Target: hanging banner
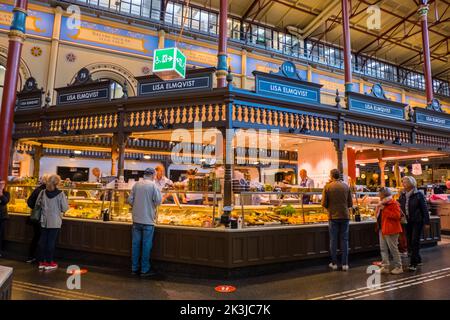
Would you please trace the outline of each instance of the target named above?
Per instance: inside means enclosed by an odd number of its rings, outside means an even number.
[[[415,175],[421,175],[422,173],[422,167],[420,163],[416,163],[412,164],[412,174]]]

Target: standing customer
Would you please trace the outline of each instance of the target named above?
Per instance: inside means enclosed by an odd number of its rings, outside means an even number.
[[[333,270],[337,270],[337,246],[338,240],[340,240],[342,256],[342,271],[348,271],[349,267],[348,262],[349,221],[350,217],[349,210],[353,205],[352,201],[351,192],[349,186],[340,180],[340,173],[337,169],[333,169],[330,173],[331,181],[324,186],[322,197],[322,206],[327,210],[329,217],[329,229],[331,261],[329,267]]]
[[[144,177],[143,181],[137,182],[132,189],[128,201],[132,208],[132,218],[133,222],[132,231],[132,274],[138,274],[140,265],[140,272],[142,277],[150,276],[156,274],[151,269],[150,260],[154,231],[154,226],[157,220],[157,208],[161,203],[162,199],[161,194],[154,181],[155,171],[153,168],[147,168],[144,173]]]
[[[57,269],[58,265],[54,261],[54,255],[57,238],[59,232],[62,224],[62,215],[69,209],[66,195],[60,190],[57,187],[61,181],[61,178],[57,175],[50,175],[48,179],[45,190],[41,191],[35,205],[38,205],[42,208],[41,213],[41,234],[39,244],[39,270],[51,271]]]
[[[33,230],[33,234],[28,253],[27,263],[32,263],[36,261],[38,257],[37,252],[40,237],[40,233],[41,229],[40,222],[34,222],[30,219],[26,222],[31,226]],[[42,191],[46,189],[47,179],[48,181],[48,175],[43,175],[40,180],[40,185],[35,189],[27,200],[27,204],[30,209],[34,209],[39,195]]]
[[[3,242],[5,226],[6,221],[8,217],[7,204],[9,203],[10,199],[10,194],[5,189],[4,191],[5,185],[5,181],[0,181],[0,257],[2,256]]]
[[[408,246],[411,254],[409,270],[412,271],[417,271],[417,266],[422,264],[422,259],[420,253],[420,239],[424,226],[429,229],[430,220],[428,208],[424,194],[417,189],[417,181],[411,176],[407,176],[402,179],[402,183],[404,190],[400,196],[399,201],[401,209],[405,213],[407,220],[406,230]]]
[[[399,204],[392,198],[392,194],[389,188],[381,188],[379,194],[381,201],[377,208],[377,223],[379,231],[379,237],[382,260],[382,266],[379,271],[386,274],[391,273],[395,275],[403,273],[401,258],[398,246],[398,242],[399,236],[402,231],[401,220],[401,212]],[[390,269],[389,252],[393,258],[394,267],[391,272]]]

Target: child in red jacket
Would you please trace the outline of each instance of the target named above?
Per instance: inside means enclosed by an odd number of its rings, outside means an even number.
[[[398,247],[399,236],[402,232],[401,219],[401,210],[397,201],[393,200],[391,191],[387,188],[381,188],[379,194],[381,201],[377,208],[377,220],[379,232],[380,247],[382,259],[382,266],[380,270],[381,273],[389,273],[397,275],[403,273],[400,253]],[[389,251],[393,258],[393,269],[390,271]]]

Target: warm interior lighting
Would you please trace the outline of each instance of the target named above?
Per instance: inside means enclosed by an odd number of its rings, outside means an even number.
[[[79,150],[75,150],[74,153],[74,154],[79,155],[83,154],[81,153],[83,152]]]
[[[143,158],[147,160],[150,160],[151,158],[151,156],[149,155],[144,155]]]
[[[425,158],[421,158],[421,161],[428,162],[429,160],[429,158],[423,157]]]

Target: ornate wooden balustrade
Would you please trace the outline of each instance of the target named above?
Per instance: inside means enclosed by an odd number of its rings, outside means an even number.
[[[444,129],[424,127],[411,121],[372,117],[339,107],[327,105],[298,104],[261,96],[248,91],[225,88],[211,91],[191,93],[183,95],[170,95],[163,97],[135,97],[94,104],[85,104],[66,106],[53,106],[44,110],[28,111],[20,111],[16,112],[14,139],[40,137],[89,135],[102,133],[135,132],[144,132],[162,129],[192,128],[195,121],[201,121],[203,127],[230,128],[254,128],[277,129],[283,132],[340,139],[350,142],[399,145],[428,150],[450,152],[450,132]]]

